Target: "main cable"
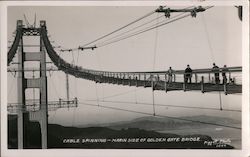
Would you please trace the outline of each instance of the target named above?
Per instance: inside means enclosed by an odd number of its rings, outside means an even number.
[[[158,25],[151,27],[149,27],[143,30],[138,30],[140,31],[135,32],[132,34],[130,34],[124,37],[119,38],[116,40],[109,42],[106,43],[102,45],[97,46],[100,47],[98,48],[102,47],[118,42],[124,40],[135,36],[149,31],[162,26],[169,24],[176,21],[184,18],[190,16],[189,14],[184,16],[183,16],[169,21],[164,23],[162,23]]]

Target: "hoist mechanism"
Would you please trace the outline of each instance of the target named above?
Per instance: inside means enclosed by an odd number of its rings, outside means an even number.
[[[72,52],[74,50],[70,49],[62,49],[59,51],[63,52],[68,51],[68,52]]]
[[[79,46],[78,48],[70,49],[62,49],[59,51],[64,52],[72,52],[77,50],[81,50],[82,51],[88,49],[94,50],[94,49],[98,47],[94,45],[95,46],[83,47]]]
[[[159,7],[159,8],[154,11],[160,13],[158,12],[162,12],[165,13],[165,17],[168,18],[170,18],[171,15],[170,14],[174,12],[190,12],[192,17],[196,17],[197,13],[200,12],[204,12],[206,9],[200,6],[192,8],[193,9],[176,9],[166,8],[166,9],[162,6]]]

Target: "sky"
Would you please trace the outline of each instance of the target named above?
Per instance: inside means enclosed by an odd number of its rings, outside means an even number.
[[[189,63],[192,69],[211,68],[214,61],[220,68],[225,64],[228,66],[241,66],[242,62],[241,47],[242,41],[241,30],[241,22],[238,17],[236,7],[220,7],[212,8],[203,13],[199,13],[196,18],[189,17],[142,34],[110,45],[98,48],[93,51],[89,50],[71,53],[66,52],[59,54],[67,61],[86,68],[99,70],[114,71],[138,71],[167,70],[169,66],[177,70],[183,70]],[[148,13],[157,8],[157,7],[72,7],[8,7],[8,39],[13,41],[12,33],[15,31],[17,19],[24,19],[23,14],[25,14],[30,24],[33,23],[35,13],[37,15],[37,26],[40,20],[46,20],[48,32],[51,40],[55,41],[54,45],[60,45],[66,48],[74,48],[84,44],[127,24],[132,21]],[[141,103],[147,103],[152,104],[153,100],[152,91],[150,88],[121,86],[105,84],[99,84],[70,76],[70,98],[77,97],[80,103],[98,104],[142,112],[153,113],[153,106],[140,104]],[[66,109],[60,109],[49,112],[49,123],[56,123],[71,126],[106,123],[120,121],[131,120],[145,115],[138,114],[79,104],[78,108]],[[162,91],[155,91],[154,96],[155,104],[174,105],[219,108],[219,93],[208,93],[175,91],[166,93]],[[156,114],[175,117],[202,115],[218,116],[241,120],[241,113],[217,111],[190,109],[156,106]],[[61,71],[48,74],[48,100],[66,99],[66,93],[65,74]],[[223,107],[229,109],[241,109],[241,95],[227,95],[221,94]],[[16,79],[10,74],[8,74],[8,102],[16,102]],[[39,40],[26,38],[23,40],[29,44],[38,43]],[[154,14],[137,25],[162,15]],[[27,90],[27,98],[33,99],[33,90]],[[101,102],[104,100],[126,102],[122,103]],[[31,64],[27,63],[26,67],[32,67],[39,66],[35,63]],[[37,51],[34,49],[28,48],[24,51]],[[35,90],[35,97],[38,98],[38,90]],[[121,93],[127,93],[122,95],[113,97]],[[28,78],[33,74],[27,74]],[[240,73],[237,80],[240,81]],[[166,19],[162,18],[158,21]],[[185,6],[179,8],[185,8]]]

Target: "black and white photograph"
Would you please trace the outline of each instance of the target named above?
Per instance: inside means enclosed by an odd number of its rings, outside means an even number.
[[[166,3],[150,5],[65,5],[61,6],[53,5],[10,5],[6,7],[7,37],[5,44],[7,52],[4,51],[5,61],[6,84],[5,123],[2,123],[1,128],[5,127],[6,133],[6,143],[7,151],[24,150],[81,150],[135,150],[205,150],[210,151],[219,150],[228,151],[232,150],[241,151],[246,146],[243,135],[246,130],[243,122],[250,122],[244,119],[244,109],[249,109],[249,100],[245,101],[249,88],[245,88],[244,70],[246,61],[244,47],[244,8],[243,3],[239,5],[187,4],[170,5]]]

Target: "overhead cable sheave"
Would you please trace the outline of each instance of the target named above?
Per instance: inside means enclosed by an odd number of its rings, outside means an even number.
[[[168,8],[164,9],[161,5],[156,11],[157,12],[161,12],[165,13],[165,17],[168,18],[170,17],[170,13],[175,12],[190,12],[190,13],[192,17],[196,17],[197,13],[200,12],[204,12],[206,9],[200,6],[192,8],[193,9],[174,9]]]
[[[125,36],[115,39],[109,42],[101,43],[103,44],[98,45],[98,47],[101,47],[112,44],[113,43],[117,43],[115,42],[121,41],[128,38],[141,34],[156,28],[161,27],[163,26],[179,20],[187,17],[191,15],[192,17],[192,14],[188,14],[186,13],[190,11],[185,11],[180,14],[175,16],[174,16],[168,19],[170,19],[170,20],[163,22],[165,21],[160,22],[156,24],[146,28],[147,29],[139,30],[136,32],[134,32]],[[206,10],[211,8],[214,6],[212,6],[204,8]],[[181,9],[184,10],[191,10],[189,9]],[[181,15],[183,15],[182,17],[178,17]]]
[[[75,51],[80,50],[82,51],[86,49],[90,49],[94,50],[96,48],[102,47],[128,38],[131,37],[132,37],[156,28],[181,19],[188,16],[196,17],[196,14],[199,12],[203,12],[212,7],[214,6],[206,7],[200,7],[202,6],[194,7],[189,7],[182,9],[175,9],[165,8],[165,6],[160,6],[159,8],[135,20],[124,26],[117,29],[90,42],[82,46],[77,47],[79,48],[63,49],[59,50],[62,52],[71,52]],[[166,21],[166,23],[158,23],[158,27],[157,24],[152,26],[152,27],[140,30],[136,32],[132,32],[134,30],[144,25],[140,25],[127,31],[121,33],[102,42],[97,43],[96,42],[109,36],[143,19],[157,12],[158,13],[164,12],[162,13],[165,13],[165,17],[170,18],[170,13],[186,13],[190,13],[189,15],[185,15],[182,17],[175,19],[174,19],[171,21]],[[155,19],[153,19],[146,23],[147,24],[153,22],[151,21],[155,21]],[[87,46],[93,43],[96,43],[96,44],[92,46]],[[126,35],[126,33],[128,33],[130,32],[132,33]]]
[[[59,51],[64,52],[70,52],[74,51],[79,50],[83,51],[89,49],[93,50],[98,47],[96,46],[83,47],[79,46],[78,48],[70,49],[62,49]]]

